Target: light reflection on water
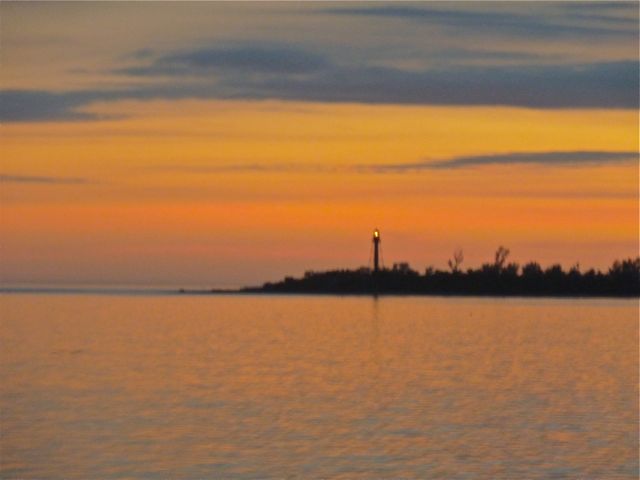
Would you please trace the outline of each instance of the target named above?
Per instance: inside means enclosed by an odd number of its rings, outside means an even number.
[[[638,304],[636,300],[553,300],[533,299],[313,297],[279,296],[144,296],[1,294],[0,393],[1,418],[0,461],[2,478],[422,478],[635,479],[638,475]]]

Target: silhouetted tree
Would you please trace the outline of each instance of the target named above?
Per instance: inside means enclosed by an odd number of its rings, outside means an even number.
[[[640,289],[640,256],[635,259],[630,258],[622,261],[615,261],[609,271],[608,279],[609,287],[614,291],[622,290],[627,293],[631,293],[639,289]]]
[[[612,264],[612,266],[609,270],[609,275],[620,276],[627,276],[630,278],[637,276],[640,269],[640,256],[635,259],[631,259],[631,258],[624,260],[621,262],[617,260]]]
[[[503,275],[511,277],[516,277],[518,274],[519,268],[519,264],[517,263],[511,262],[513,263],[510,263],[505,267],[502,270]]]
[[[502,246],[500,246],[497,250],[495,254],[494,265],[497,271],[503,270],[502,269],[507,258],[509,256],[510,250]]]
[[[534,279],[538,279],[543,276],[543,271],[540,265],[536,262],[529,262],[522,267],[522,273],[523,277]]]
[[[462,248],[458,248],[454,251],[453,258],[448,260],[448,264],[452,272],[453,273],[457,273],[459,272],[459,268],[462,263],[464,260],[464,256]]]

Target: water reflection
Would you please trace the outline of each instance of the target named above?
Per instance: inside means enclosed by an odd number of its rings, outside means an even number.
[[[373,296],[371,299],[371,351],[372,375],[374,380],[378,378],[382,367],[380,330],[379,307],[380,309],[378,296]]]
[[[2,416],[0,458],[2,478],[520,478],[637,478],[638,370],[637,301],[496,299],[288,297],[140,297],[3,295],[0,325],[0,404]]]

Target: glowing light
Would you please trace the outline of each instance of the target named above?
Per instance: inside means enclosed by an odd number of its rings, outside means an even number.
[[[374,233],[374,238],[379,238],[380,234],[377,228],[376,230],[375,228]]]

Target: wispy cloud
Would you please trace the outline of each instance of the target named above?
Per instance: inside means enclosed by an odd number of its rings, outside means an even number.
[[[62,185],[85,184],[95,183],[92,180],[80,177],[64,177],[42,176],[26,175],[4,174],[0,174],[0,183],[34,184],[51,185]]]
[[[538,9],[531,14],[509,11],[498,11],[484,5],[482,9],[464,8],[443,8],[430,6],[405,4],[372,6],[368,5],[351,7],[322,9],[320,13],[342,16],[374,17],[418,22],[451,29],[463,35],[504,35],[509,37],[542,38],[566,38],[589,39],[605,37],[637,37],[637,9],[630,1],[627,5],[621,4],[616,10],[623,10],[627,17],[611,16],[611,9],[589,9],[587,14],[572,10],[552,9],[542,10]],[[611,23],[585,23],[584,19]],[[581,3],[578,7],[589,6]]]
[[[639,14],[637,3],[629,1],[617,2],[604,1],[600,2],[588,1],[590,2],[564,2],[557,5],[562,13],[569,19],[574,19],[600,22],[614,24],[623,24],[629,27],[637,27]]]
[[[639,157],[638,152],[627,151],[623,152],[591,151],[557,151],[553,152],[522,152],[490,155],[464,156],[443,160],[408,163],[376,165],[368,165],[360,167],[366,170],[379,173],[401,173],[439,169],[454,169],[492,165],[512,165],[533,164],[547,166],[571,166],[576,167],[638,161]]]
[[[347,166],[336,166],[319,164],[299,163],[264,163],[260,164],[252,163],[246,164],[229,164],[207,165],[162,165],[155,167],[148,168],[147,170],[176,173],[201,174],[253,173],[332,173],[352,171],[352,168]]]
[[[321,173],[325,174],[340,173],[380,174],[391,173],[402,174],[430,170],[456,169],[492,165],[521,165],[532,164],[549,167],[560,166],[582,167],[638,161],[639,153],[630,151],[622,152],[592,151],[554,151],[552,152],[519,152],[490,155],[463,156],[440,160],[428,160],[406,163],[372,164],[353,164],[329,165],[318,163],[256,163],[234,164],[190,165],[163,165],[145,168],[152,171],[161,172],[197,174],[260,173]]]

